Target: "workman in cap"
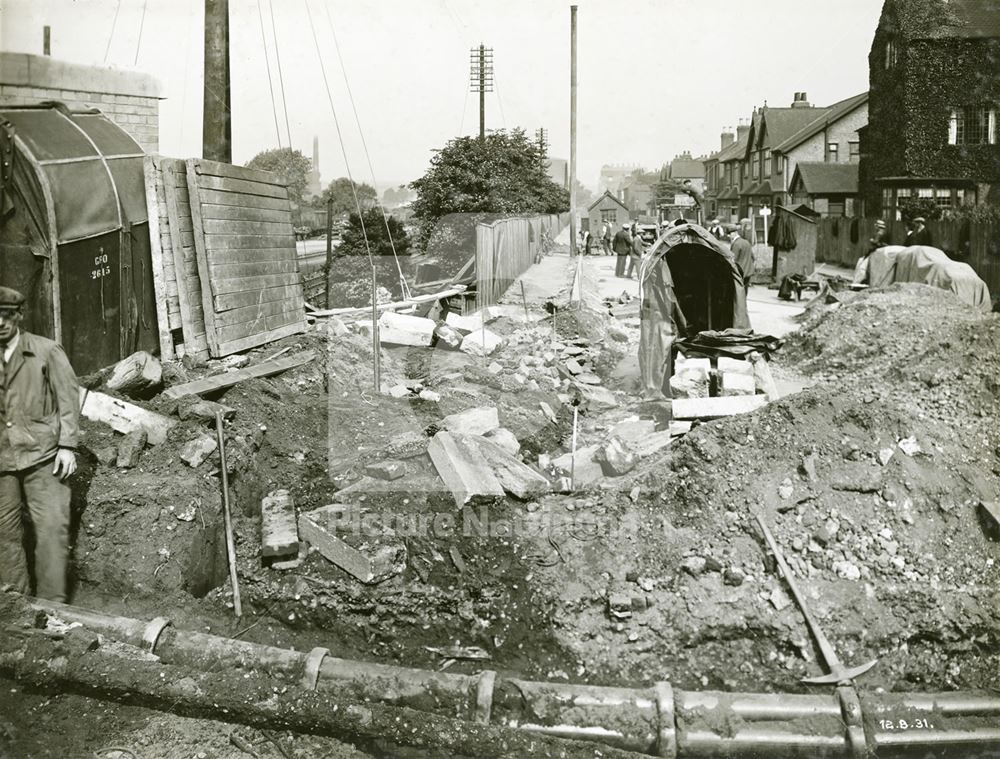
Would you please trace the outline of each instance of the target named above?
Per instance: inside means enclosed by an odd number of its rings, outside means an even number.
[[[612,247],[617,257],[616,261],[615,274],[616,277],[624,277],[628,255],[632,250],[632,237],[629,230],[630,225],[627,221],[622,223],[622,228],[615,234]]]
[[[733,229],[729,232],[730,250],[734,257],[737,267],[740,271],[745,291],[748,292],[754,270],[754,262],[752,246],[749,241],[743,238],[738,230]]]
[[[0,459],[0,585],[11,585],[16,591],[27,594],[29,590],[29,577],[23,544],[22,503],[26,504],[35,534],[34,561],[38,597],[65,602],[69,551],[70,489],[66,481],[77,469],[75,450],[79,435],[79,392],[75,374],[63,350],[55,341],[20,330],[25,300],[22,294],[8,287],[0,287]]]

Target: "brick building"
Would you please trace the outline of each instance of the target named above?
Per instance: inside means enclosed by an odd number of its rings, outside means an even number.
[[[146,74],[109,67],[90,66],[62,61],[45,56],[0,51],[0,105],[31,105],[49,101],[59,101],[74,109],[95,108],[100,110],[135,139],[146,152],[159,152],[159,102],[163,97],[161,85],[155,78]]]
[[[1000,136],[997,125],[1000,105],[1000,3],[993,0],[886,0],[869,54],[870,89],[869,126],[864,136],[864,156],[859,175],[868,215],[898,216],[900,202],[906,198],[924,199],[944,208],[987,203],[1000,205]]]

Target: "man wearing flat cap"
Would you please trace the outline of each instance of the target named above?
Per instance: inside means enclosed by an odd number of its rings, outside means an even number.
[[[37,581],[36,596],[55,601],[65,601],[69,550],[70,490],[66,480],[77,468],[75,451],[79,434],[79,392],[75,374],[62,348],[55,341],[20,330],[20,323],[23,317],[24,295],[10,288],[0,286],[0,458],[0,585],[10,585],[21,593],[29,593],[29,577],[23,545],[22,503],[26,504],[35,534],[35,574]]]

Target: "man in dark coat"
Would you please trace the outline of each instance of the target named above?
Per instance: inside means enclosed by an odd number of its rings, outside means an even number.
[[[614,252],[617,256],[615,271],[615,277],[624,277],[627,258],[632,249],[632,240],[629,230],[629,223],[625,222],[620,230],[615,234],[613,242],[613,248]]]
[[[22,503],[26,504],[35,534],[35,574],[37,581],[36,596],[50,600],[65,602],[69,549],[70,509],[70,489],[65,480],[76,471],[76,449],[79,433],[79,391],[75,375],[62,348],[52,340],[19,329],[23,314],[24,296],[8,287],[0,287],[0,475],[0,585],[8,584],[21,593],[29,593],[29,576],[23,544]]]
[[[626,274],[626,278],[633,278],[633,272],[639,272],[641,261],[645,251],[645,247],[637,224],[633,226],[633,231],[631,245],[631,250],[628,261],[628,266]]]
[[[929,246],[933,246],[931,235],[925,225],[926,221],[924,217],[915,217],[910,224],[910,230],[905,238],[904,245],[909,246],[914,246],[918,245]]]
[[[753,252],[751,244],[746,240],[741,237],[738,231],[734,230],[729,233],[730,245],[730,249],[735,259],[737,266],[742,274],[745,291],[748,291],[754,268]]]

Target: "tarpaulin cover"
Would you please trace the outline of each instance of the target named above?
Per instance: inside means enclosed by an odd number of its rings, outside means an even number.
[[[940,249],[927,246],[886,246],[876,250],[870,255],[868,263],[868,284],[872,287],[885,287],[895,282],[917,282],[947,290],[969,305],[986,312],[991,311],[992,305],[987,285],[968,264],[952,260]]]
[[[56,216],[55,241],[62,243],[108,233],[122,228],[122,216],[119,212],[119,201],[124,209],[125,219],[134,224],[147,221],[141,154],[143,150],[128,134],[100,113],[75,113],[60,107],[49,108],[0,109],[0,118],[10,123],[29,156],[15,155],[15,164],[20,163],[22,177],[27,170],[37,173],[36,164],[40,163],[41,177],[49,186]],[[31,201],[26,213],[36,219],[48,219],[43,197],[38,193],[24,192],[21,200]],[[52,231],[47,230],[46,237],[52,238]],[[41,202],[41,207],[34,207],[36,202]]]
[[[742,277],[731,253],[704,228],[691,222],[668,228],[643,258],[640,270],[641,294],[641,328],[639,352],[640,375],[645,398],[653,399],[664,398],[663,388],[669,379],[672,346],[675,336],[690,337],[707,330],[750,329]]]

